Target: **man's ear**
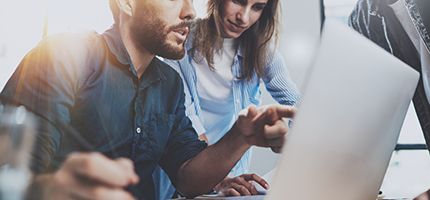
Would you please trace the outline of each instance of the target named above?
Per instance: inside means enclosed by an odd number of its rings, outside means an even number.
[[[134,0],[116,0],[119,10],[124,13],[128,15],[129,16],[133,16],[133,12],[134,2],[135,4]]]

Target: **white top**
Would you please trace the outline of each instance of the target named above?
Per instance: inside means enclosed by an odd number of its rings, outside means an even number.
[[[231,127],[226,127],[225,124],[233,124],[235,120],[234,112],[230,112],[234,109],[232,86],[234,78],[233,76],[232,69],[233,60],[236,53],[235,43],[234,39],[224,39],[223,47],[220,52],[216,53],[214,56],[214,66],[215,70],[211,70],[205,59],[199,64],[194,62],[197,80],[197,91],[199,95],[200,105],[202,109],[202,118],[204,126],[206,130],[206,135],[209,141],[209,145],[216,143]]]
[[[395,14],[405,30],[415,47],[420,57],[422,73],[425,92],[427,99],[430,103],[430,52],[427,48],[425,44],[414,25],[410,15],[406,7],[406,3],[404,0],[400,0],[389,6],[391,6]]]

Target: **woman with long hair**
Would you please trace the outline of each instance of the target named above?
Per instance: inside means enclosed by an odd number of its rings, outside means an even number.
[[[264,82],[267,90],[278,103],[286,105],[295,105],[299,95],[295,85],[290,78],[282,57],[276,49],[279,11],[279,0],[208,0],[208,15],[203,19],[198,20],[191,30],[190,35],[185,45],[186,49],[185,57],[179,61],[171,60],[166,60],[183,78],[185,89],[187,114],[201,139],[206,141],[210,145],[216,143],[233,125],[241,111],[251,105],[260,105],[261,97],[260,82]],[[267,188],[267,183],[256,175],[246,174],[249,168],[250,152],[248,151],[231,171],[227,178],[221,181],[214,189],[228,196],[249,195],[256,194],[255,187],[248,182],[254,181]],[[159,181],[160,191],[160,199],[170,198],[172,189],[168,189],[169,184],[165,183],[167,177],[159,179],[158,171],[154,176],[154,182]],[[279,148],[272,151],[279,152]]]

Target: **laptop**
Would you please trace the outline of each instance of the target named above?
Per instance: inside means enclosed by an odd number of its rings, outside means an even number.
[[[321,42],[307,79],[302,99],[298,106],[298,112],[294,120],[292,129],[289,133],[282,153],[271,181],[271,188],[266,196],[234,197],[203,197],[199,199],[252,200],[344,200],[376,200],[380,187],[398,138],[406,113],[419,79],[419,74],[414,70],[364,37],[339,22],[327,20],[324,25]]]
[[[396,144],[404,118],[418,82],[419,74],[414,70],[373,43],[339,22],[327,20],[324,25],[321,41],[314,64],[311,69],[292,129],[289,134],[275,173],[270,191],[265,199],[273,200],[277,199],[306,200],[334,200],[338,199],[359,200],[372,200],[376,199],[392,154]]]

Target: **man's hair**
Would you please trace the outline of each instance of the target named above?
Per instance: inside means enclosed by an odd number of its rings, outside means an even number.
[[[268,57],[271,39],[273,38],[277,40],[278,36],[279,16],[279,0],[269,0],[257,22],[253,25],[240,36],[238,41],[240,46],[242,47],[244,59],[241,67],[239,79],[244,79],[251,80],[255,74],[259,77],[264,76],[265,67],[268,61]],[[225,0],[208,0],[208,14],[206,18],[197,22],[195,29],[195,34],[190,56],[191,55],[195,61],[199,63],[205,58],[211,70],[214,70],[214,54],[223,48],[223,39],[221,36],[221,14]]]
[[[109,4],[114,20],[115,23],[119,22],[118,21],[119,13],[119,9],[117,5],[116,0],[109,0]]]

